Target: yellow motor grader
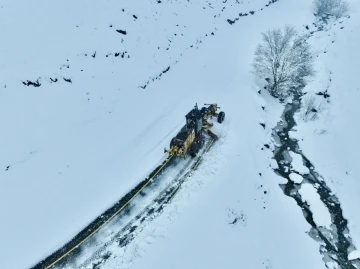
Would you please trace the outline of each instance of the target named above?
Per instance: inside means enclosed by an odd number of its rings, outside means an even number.
[[[165,149],[165,152],[167,152],[171,155],[185,158],[184,157],[188,154],[194,158],[202,147],[205,141],[204,133],[206,133],[212,138],[216,140],[219,138],[210,130],[213,126],[213,124],[207,121],[213,117],[217,117],[217,122],[222,123],[225,118],[225,113],[221,111],[222,112],[217,113],[217,110],[221,108],[214,104],[204,104],[208,107],[202,107],[199,111],[197,103],[194,108],[186,115],[186,123],[175,137],[171,141],[169,150]]]

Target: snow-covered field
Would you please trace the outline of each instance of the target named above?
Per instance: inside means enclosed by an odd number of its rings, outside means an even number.
[[[360,246],[360,213],[359,209],[360,201],[360,169],[359,165],[360,155],[360,131],[359,124],[360,109],[357,103],[360,99],[360,88],[357,78],[359,72],[360,50],[359,52],[360,33],[359,29],[360,23],[360,6],[358,1],[352,1],[350,16],[331,23],[327,26],[326,31],[315,33],[311,43],[318,54],[317,60],[315,61],[317,74],[313,81],[304,89],[310,95],[326,91],[331,97],[325,98],[316,94],[316,102],[320,107],[316,120],[305,121],[301,110],[297,115],[297,129],[293,136],[298,138],[303,152],[310,158],[320,173],[340,200],[345,216],[349,221],[350,233],[357,246]]]
[[[273,153],[263,144],[271,144],[271,131],[279,119],[284,107],[263,92],[260,96],[251,69],[253,54],[263,31],[290,23],[302,31],[314,22],[311,0],[279,0],[269,4],[269,0],[149,1],[140,4],[130,0],[97,2],[82,1],[20,1],[0,0],[0,35],[3,41],[0,47],[0,118],[2,125],[0,136],[0,268],[13,269],[28,268],[60,247],[144,178],[164,157],[163,150],[184,123],[184,115],[196,104],[216,102],[227,115],[223,125],[216,125],[214,130],[220,137],[199,168],[183,186],[168,207],[125,248],[112,248],[113,254],[102,268],[310,268],[325,268],[318,244],[307,233],[311,227],[304,219],[301,209],[277,186],[285,181],[272,171]],[[360,150],[358,121],[359,109],[356,104],[360,91],[356,83],[359,36],[359,3],[353,0],[350,17],[333,25],[329,31],[316,33],[310,42],[318,52],[326,48],[327,53],[320,53],[316,60],[317,75],[305,91],[313,92],[324,91],[329,84],[330,103],[326,103],[317,120],[304,122],[299,112],[297,131],[291,133],[298,138],[301,147],[336,194],[349,221],[350,234],[356,246],[360,247],[360,216],[358,208],[360,188],[358,163]],[[299,159],[293,165],[306,172]],[[317,196],[303,189],[310,201]]]

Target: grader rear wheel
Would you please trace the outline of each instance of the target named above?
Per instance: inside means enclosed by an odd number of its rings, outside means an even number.
[[[192,151],[190,151],[189,154],[192,158],[195,158],[197,154],[196,152]]]
[[[225,118],[225,112],[221,111],[218,115],[218,120],[217,118],[218,122],[219,123],[221,124],[224,120]]]
[[[195,157],[196,157],[198,153],[203,146],[205,142],[203,134],[199,134],[198,136],[192,144],[189,151],[189,155],[194,158]]]
[[[194,142],[191,146],[190,150],[189,151],[189,155],[193,158],[195,158],[196,157],[198,152],[198,148],[196,144],[196,142]]]

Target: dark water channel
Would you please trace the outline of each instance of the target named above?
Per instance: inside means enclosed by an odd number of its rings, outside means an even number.
[[[360,268],[360,259],[348,261],[348,254],[355,249],[352,243],[348,228],[348,222],[343,215],[341,205],[338,199],[332,192],[322,177],[316,171],[314,166],[311,162],[302,152],[296,139],[290,138],[289,132],[296,124],[294,117],[295,113],[300,110],[301,102],[301,94],[294,94],[293,102],[286,105],[281,119],[273,130],[272,135],[276,142],[274,153],[274,157],[279,167],[274,171],[281,177],[287,179],[287,183],[280,185],[285,195],[293,198],[301,209],[306,220],[312,227],[309,234],[312,238],[320,243],[320,252],[323,256],[324,263],[332,262],[344,269],[353,269]],[[322,226],[317,226],[312,215],[317,213],[312,212],[307,202],[303,200],[298,191],[303,183],[310,183],[316,190],[320,197],[321,201],[329,211],[331,215],[331,224],[330,229]],[[309,174],[301,175],[303,179],[302,183],[298,184],[290,180],[289,174],[296,172],[292,169],[291,162],[290,151],[302,155],[303,164],[310,170]]]

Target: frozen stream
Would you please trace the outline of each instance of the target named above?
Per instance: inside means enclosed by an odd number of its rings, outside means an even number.
[[[320,243],[320,252],[328,268],[360,268],[360,260],[348,260],[348,254],[355,250],[348,229],[348,221],[344,217],[340,202],[327,185],[322,176],[317,173],[315,167],[311,162],[302,152],[298,145],[297,140],[290,138],[289,133],[296,124],[294,119],[294,115],[300,108],[301,95],[295,93],[292,102],[286,105],[281,119],[273,130],[272,136],[276,142],[274,153],[274,157],[278,165],[275,171],[278,175],[286,179],[288,183],[280,185],[286,195],[293,198],[301,209],[306,220],[312,227],[309,234],[312,238]]]

